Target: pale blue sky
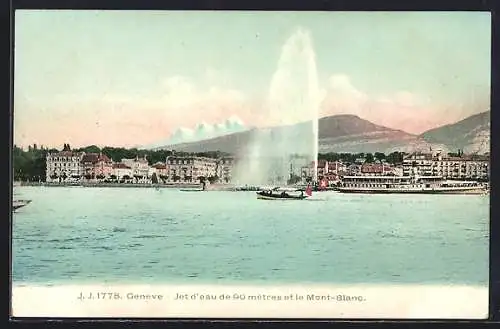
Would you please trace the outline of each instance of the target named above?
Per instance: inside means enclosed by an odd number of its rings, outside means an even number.
[[[15,107],[17,138],[28,143],[44,139],[34,134],[27,118],[36,116],[40,120],[52,121],[60,110],[59,122],[63,116],[70,126],[71,116],[67,109],[77,107],[79,111],[95,111],[95,103],[87,108],[81,104],[98,101],[104,95],[127,95],[150,100],[162,94],[162,81],[169,77],[182,76],[191,79],[199,89],[208,88],[215,83],[219,86],[240,92],[250,99],[264,99],[271,77],[276,67],[282,46],[298,25],[310,31],[316,55],[320,84],[327,87],[330,76],[337,74],[347,75],[354,88],[371,97],[387,96],[403,91],[428,99],[435,108],[446,109],[457,106],[457,117],[469,115],[488,105],[490,82],[490,15],[485,12],[417,12],[412,13],[356,12],[174,12],[128,11],[17,11],[15,19]],[[207,74],[207,70],[215,72],[214,82]],[[165,128],[165,135],[175,127]],[[477,108],[469,104],[481,102]],[[178,121],[179,125],[191,123]]]

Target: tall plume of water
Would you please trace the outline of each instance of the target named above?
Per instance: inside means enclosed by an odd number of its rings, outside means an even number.
[[[322,100],[322,96],[319,86],[315,55],[310,35],[306,30],[299,28],[289,37],[283,46],[277,69],[273,75],[270,86],[265,116],[267,127],[254,130],[248,145],[239,155],[239,161],[233,176],[236,184],[263,185],[282,185],[286,184],[292,172],[300,177],[302,167],[317,163],[318,145],[318,126],[319,106]],[[312,180],[317,181],[317,165],[313,166]]]

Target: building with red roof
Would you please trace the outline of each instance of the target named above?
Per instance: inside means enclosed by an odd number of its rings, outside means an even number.
[[[361,166],[360,172],[361,170],[361,174],[368,175],[388,175],[392,174],[392,169],[393,169],[389,164],[383,163],[366,163]]]
[[[87,153],[82,156],[81,163],[83,170],[83,175],[85,179],[90,180],[101,180],[107,178],[113,174],[113,163],[111,159],[104,154],[100,153]]]
[[[157,176],[162,177],[166,179],[168,175],[167,165],[166,164],[161,162],[156,162],[158,163],[153,164],[150,168],[149,176],[153,176],[151,175],[156,174]]]

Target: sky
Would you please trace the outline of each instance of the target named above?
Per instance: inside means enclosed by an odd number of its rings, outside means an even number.
[[[269,125],[263,112],[268,107],[271,81],[279,65],[286,42],[300,29],[308,34],[317,72],[320,117],[338,114],[354,114],[378,124],[416,134],[441,125],[455,122],[473,114],[490,109],[491,21],[489,12],[291,12],[143,11],[93,11],[17,10],[15,15],[14,74],[14,144],[22,146],[34,144],[60,148],[65,142],[77,147],[86,145],[137,146],[164,140],[181,127],[192,129],[201,123],[216,125],[234,117],[248,127]]]

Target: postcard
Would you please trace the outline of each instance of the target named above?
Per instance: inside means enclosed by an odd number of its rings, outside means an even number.
[[[489,246],[491,18],[488,12],[336,12],[17,10],[15,16],[13,139],[13,161],[11,313],[12,317],[155,318],[484,319],[488,318]]]

